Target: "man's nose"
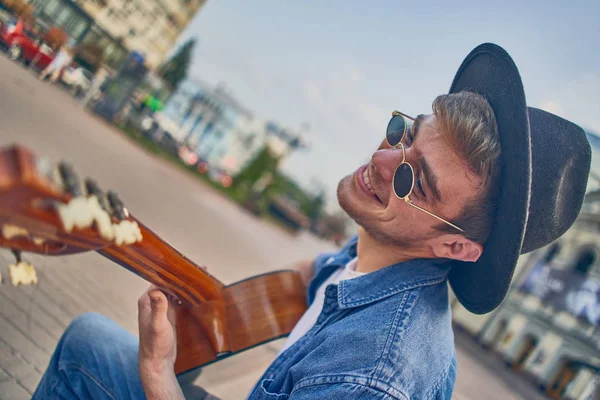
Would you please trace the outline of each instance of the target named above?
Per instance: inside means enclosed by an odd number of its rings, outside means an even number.
[[[382,179],[387,182],[391,182],[393,178],[394,173],[397,167],[402,163],[403,159],[403,152],[401,148],[389,148],[385,149],[381,149],[375,152],[372,157],[371,161],[377,170]]]

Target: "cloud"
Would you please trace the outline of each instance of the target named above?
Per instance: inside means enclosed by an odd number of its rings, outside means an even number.
[[[373,104],[362,104],[359,108],[363,118],[368,125],[374,127],[383,127],[387,122],[386,118],[390,118],[382,109],[377,106]]]
[[[554,114],[560,114],[561,106],[556,102],[552,100],[546,100],[542,102],[541,109]]]
[[[600,132],[600,88],[600,75],[588,73],[559,85],[555,83],[546,94],[538,107],[561,116],[579,125],[586,130],[591,130],[595,132]]]
[[[325,100],[323,96],[322,91],[317,83],[311,81],[307,81],[304,85],[304,90],[305,94],[309,101],[319,106],[325,104]]]
[[[363,76],[362,72],[358,67],[354,66],[348,66],[348,77],[351,81],[356,82],[361,81]]]

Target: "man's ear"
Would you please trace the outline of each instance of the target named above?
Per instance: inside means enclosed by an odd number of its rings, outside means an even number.
[[[435,256],[439,258],[445,258],[469,262],[474,262],[478,260],[483,251],[483,245],[459,235],[444,235],[440,240],[435,243],[432,248]]]

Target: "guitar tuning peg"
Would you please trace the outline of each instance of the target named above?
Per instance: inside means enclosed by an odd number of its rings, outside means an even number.
[[[19,250],[11,249],[11,251],[15,257],[17,263],[21,263],[22,261],[22,251]]]
[[[13,249],[10,249],[14,256],[16,260],[14,264],[9,264],[9,273],[10,279],[13,285],[16,286],[20,284],[24,285],[28,285],[33,283],[37,283],[37,276],[36,271],[33,265],[27,262],[23,262],[21,255],[22,255],[22,251]],[[0,274],[0,283],[4,283],[3,277]]]
[[[81,185],[80,180],[73,167],[69,163],[65,162],[61,162],[58,167],[61,178],[62,178],[64,190],[72,196],[74,197],[78,197],[82,195]]]
[[[118,196],[116,192],[110,190],[107,194],[107,198],[111,208],[113,216],[117,218],[120,221],[126,219],[126,209],[124,208],[124,204]]]
[[[85,186],[87,194],[91,196],[95,196],[97,198],[100,205],[102,209],[108,212],[109,209],[107,204],[106,199],[104,192],[100,187],[93,179],[87,178],[85,181]]]
[[[24,285],[37,284],[38,280],[36,271],[35,267],[31,264],[27,262],[18,262],[15,264],[9,264],[9,275],[13,286]]]
[[[108,201],[112,209],[113,216],[119,220],[119,224],[113,224],[113,231],[115,236],[114,243],[119,246],[125,244],[125,245],[139,242],[143,239],[141,231],[136,221],[132,221],[128,220],[129,214],[122,201],[114,191],[109,191],[107,194]]]

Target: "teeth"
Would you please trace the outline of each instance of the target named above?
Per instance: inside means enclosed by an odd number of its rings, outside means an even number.
[[[363,173],[363,180],[366,186],[373,195],[376,195],[370,183],[370,181],[368,173],[366,169],[365,170]]]

